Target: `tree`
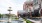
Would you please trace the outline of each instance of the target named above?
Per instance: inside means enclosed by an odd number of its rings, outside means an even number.
[[[0,18],[3,17],[2,13],[1,15],[0,13]]]

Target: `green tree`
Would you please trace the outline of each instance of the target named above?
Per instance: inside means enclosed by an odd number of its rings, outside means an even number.
[[[1,15],[0,13],[0,18],[3,17],[2,13]]]

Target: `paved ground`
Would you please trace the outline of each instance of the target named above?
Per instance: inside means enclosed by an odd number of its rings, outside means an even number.
[[[29,20],[32,22],[37,23],[41,23],[41,18],[33,18],[31,19],[26,19]],[[23,21],[23,19],[21,17],[19,20]]]
[[[32,22],[36,23],[40,23],[41,21],[40,20],[36,21],[31,19],[26,19],[29,20]]]

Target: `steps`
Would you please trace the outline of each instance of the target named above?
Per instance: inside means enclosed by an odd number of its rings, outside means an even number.
[[[33,20],[29,19],[26,20],[28,20],[35,23],[40,23],[40,20],[38,21]]]

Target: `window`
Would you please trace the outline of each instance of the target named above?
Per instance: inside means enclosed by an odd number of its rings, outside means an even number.
[[[34,5],[38,4],[38,0],[34,0],[33,3],[34,1]]]

